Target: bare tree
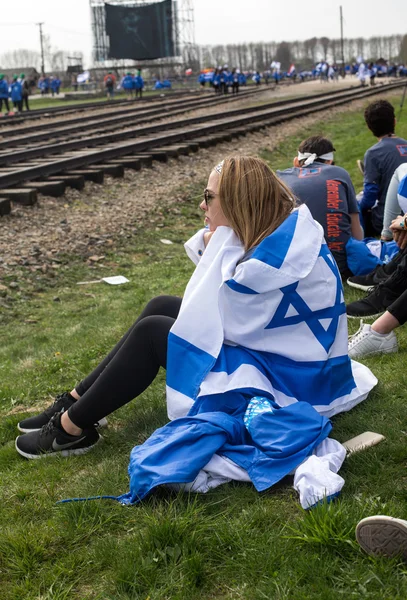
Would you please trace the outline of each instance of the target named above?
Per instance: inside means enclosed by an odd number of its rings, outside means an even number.
[[[326,62],[328,58],[328,51],[330,43],[330,39],[326,37],[321,37],[319,40],[319,42],[322,48],[323,56],[324,61]]]

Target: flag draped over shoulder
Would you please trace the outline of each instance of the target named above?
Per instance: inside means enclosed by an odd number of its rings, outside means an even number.
[[[307,207],[303,204],[289,216],[282,225],[262,242],[245,261],[241,243],[230,228],[221,227],[216,230],[187,287],[179,316],[171,330],[168,341],[167,376],[167,405],[170,419],[185,416],[188,411],[198,412],[208,396],[233,391],[274,398],[281,407],[297,401],[309,402],[318,412],[328,417],[351,408],[363,400],[377,381],[368,368],[349,359],[347,351],[347,320],[340,274],[324,240],[322,227],[313,219]],[[186,246],[191,258],[198,257],[203,235],[199,231]]]
[[[351,408],[366,398],[377,381],[368,368],[349,359],[347,352],[347,324],[341,277],[323,237],[323,229],[313,219],[307,207],[302,205],[252,251],[247,253],[231,228],[218,227],[205,250],[202,230],[186,243],[187,253],[197,265],[186,289],[179,315],[169,334],[167,358],[167,405],[169,418],[173,421],[153,434],[144,444],[133,449],[129,466],[130,493],[118,498],[124,503],[135,503],[158,484],[187,484],[187,490],[204,491],[232,479],[252,481],[258,490],[265,489],[299,466],[294,482],[304,509],[323,497],[337,494],[344,483],[337,473],[344,459],[345,450],[337,441],[326,438],[331,428],[328,417]],[[254,396],[266,398],[274,408],[271,415],[256,416],[249,431],[245,429],[244,420],[248,405]]]

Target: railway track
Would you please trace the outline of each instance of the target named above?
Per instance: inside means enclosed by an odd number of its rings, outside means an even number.
[[[99,128],[109,128],[113,129],[122,124],[137,124],[182,114],[188,111],[219,105],[233,103],[239,100],[252,97],[258,92],[257,88],[243,92],[240,96],[214,96],[203,98],[187,98],[180,101],[171,100],[152,107],[143,107],[133,104],[118,110],[114,107],[106,107],[103,112],[96,115],[84,115],[72,118],[67,117],[50,123],[39,123],[16,129],[12,127],[6,128],[0,128],[0,151],[21,145],[25,147],[32,142],[43,141],[54,138],[70,136],[71,138],[79,132],[82,134],[87,131],[94,132]]]
[[[106,131],[106,127],[95,135],[82,135],[76,139],[15,150],[11,153],[0,154],[0,211],[7,212],[7,204],[12,200],[30,204],[34,202],[37,191],[52,195],[62,195],[67,184],[80,189],[86,179],[102,182],[105,173],[115,176],[123,175],[124,168],[140,169],[143,164],[151,164],[153,159],[162,160],[217,143],[295,118],[344,104],[354,100],[397,89],[404,84],[395,83],[372,89],[359,88],[339,90],[335,92],[319,94],[315,96],[282,101],[228,111],[222,111],[197,117],[177,118],[167,123],[139,124],[114,131]]]

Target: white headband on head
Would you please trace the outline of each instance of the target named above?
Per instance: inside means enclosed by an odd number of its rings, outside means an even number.
[[[223,167],[224,163],[224,160],[222,160],[218,165],[214,167],[214,170],[219,174],[223,173],[222,172]]]
[[[307,166],[313,164],[316,159],[319,158],[325,160],[334,160],[334,154],[335,153],[331,152],[318,156],[317,154],[313,153],[306,152],[304,153],[298,152],[298,157],[299,161],[301,161],[305,160],[304,165],[305,166]]]

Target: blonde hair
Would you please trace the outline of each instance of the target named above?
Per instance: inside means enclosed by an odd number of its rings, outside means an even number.
[[[279,179],[262,159],[245,156],[233,156],[225,159],[222,166],[219,184],[219,199],[222,210],[231,227],[242,242],[247,251],[258,244],[280,226],[294,208],[294,195],[286,185]]]

